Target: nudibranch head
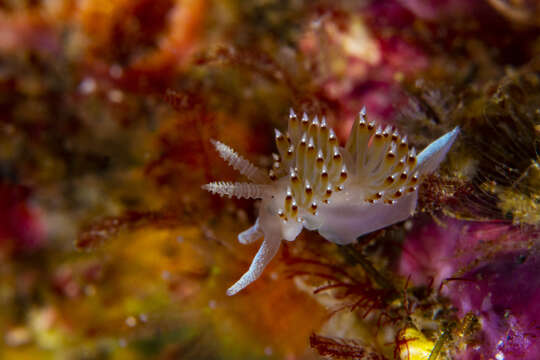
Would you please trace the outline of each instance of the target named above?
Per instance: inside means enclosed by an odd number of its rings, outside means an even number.
[[[253,226],[239,235],[239,242],[246,244],[265,238],[248,271],[227,291],[227,295],[233,295],[257,279],[278,250],[282,239],[293,242],[304,227],[310,230],[316,230],[326,239],[339,244],[352,243],[357,237],[406,219],[415,211],[418,186],[425,175],[435,170],[446,155],[459,132],[459,127],[438,139],[417,155],[416,151],[408,145],[406,136],[402,136],[390,126],[383,128],[375,123],[367,121],[365,109],[362,109],[352,128],[346,147],[340,147],[334,131],[328,126],[324,117],[309,119],[306,114],[299,118],[291,109],[286,134],[275,129],[275,138],[277,150],[272,167],[268,172],[259,169],[220,141],[212,141],[219,154],[231,166],[249,179],[250,183],[213,182],[202,187],[207,190],[222,195],[262,200],[257,221]]]

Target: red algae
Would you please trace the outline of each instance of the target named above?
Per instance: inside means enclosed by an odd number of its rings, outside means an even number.
[[[399,0],[398,2],[403,6],[408,9],[421,19],[430,20],[438,20],[446,18],[454,18],[466,15],[476,6],[469,1],[463,0],[437,0],[433,1],[419,0]]]
[[[0,223],[0,243],[1,251],[30,252],[45,246],[46,234],[45,225],[41,217],[41,212],[36,206],[31,203],[31,190],[25,187],[9,184],[0,184],[0,218],[2,219]]]

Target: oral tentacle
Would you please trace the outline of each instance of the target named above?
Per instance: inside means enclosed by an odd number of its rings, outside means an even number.
[[[246,287],[258,278],[259,278],[266,267],[278,252],[280,245],[282,239],[278,236],[266,236],[262,244],[254,258],[247,272],[242,275],[240,279],[227,290],[227,295],[231,296],[234,295]]]

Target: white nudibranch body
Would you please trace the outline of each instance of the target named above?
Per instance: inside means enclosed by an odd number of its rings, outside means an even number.
[[[301,119],[291,110],[286,134],[275,129],[275,139],[278,152],[271,170],[267,174],[239,155],[229,147],[217,141],[212,141],[221,157],[235,169],[247,177],[252,183],[213,182],[202,187],[209,191],[223,196],[262,199],[258,218],[252,227],[239,234],[238,238],[241,243],[248,244],[264,237],[262,244],[247,272],[227,291],[228,296],[236,294],[258,278],[279,249],[281,240],[294,241],[304,227],[310,230],[316,230],[328,240],[338,244],[349,244],[362,235],[404,220],[413,214],[416,208],[418,187],[424,176],[434,171],[445,157],[459,133],[458,127],[438,139],[417,155],[414,148],[409,148],[406,139],[390,126],[383,128],[366,120],[365,109],[362,109],[352,128],[345,148],[340,147],[334,131],[328,127],[324,118],[320,120],[316,117],[310,120],[305,113]]]

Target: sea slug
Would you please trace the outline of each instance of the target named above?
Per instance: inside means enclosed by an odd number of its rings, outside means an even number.
[[[236,294],[258,278],[279,249],[281,240],[294,241],[303,228],[317,231],[328,240],[338,244],[349,244],[362,235],[404,220],[413,214],[416,208],[418,187],[424,176],[434,171],[445,157],[459,133],[459,127],[439,138],[417,155],[415,149],[409,147],[406,136],[402,137],[391,125],[384,128],[367,121],[364,107],[355,121],[345,148],[340,147],[335,133],[326,123],[325,118],[314,117],[310,120],[305,113],[300,119],[291,109],[288,122],[288,130],[285,134],[276,129],[275,137],[278,154],[274,155],[274,164],[268,172],[256,167],[225,144],[211,140],[220,155],[231,166],[249,179],[250,183],[213,182],[202,187],[208,191],[223,196],[258,199],[262,200],[257,220],[252,227],[239,234],[238,239],[243,244],[248,244],[264,237],[262,244],[246,273],[227,291],[228,296]]]

